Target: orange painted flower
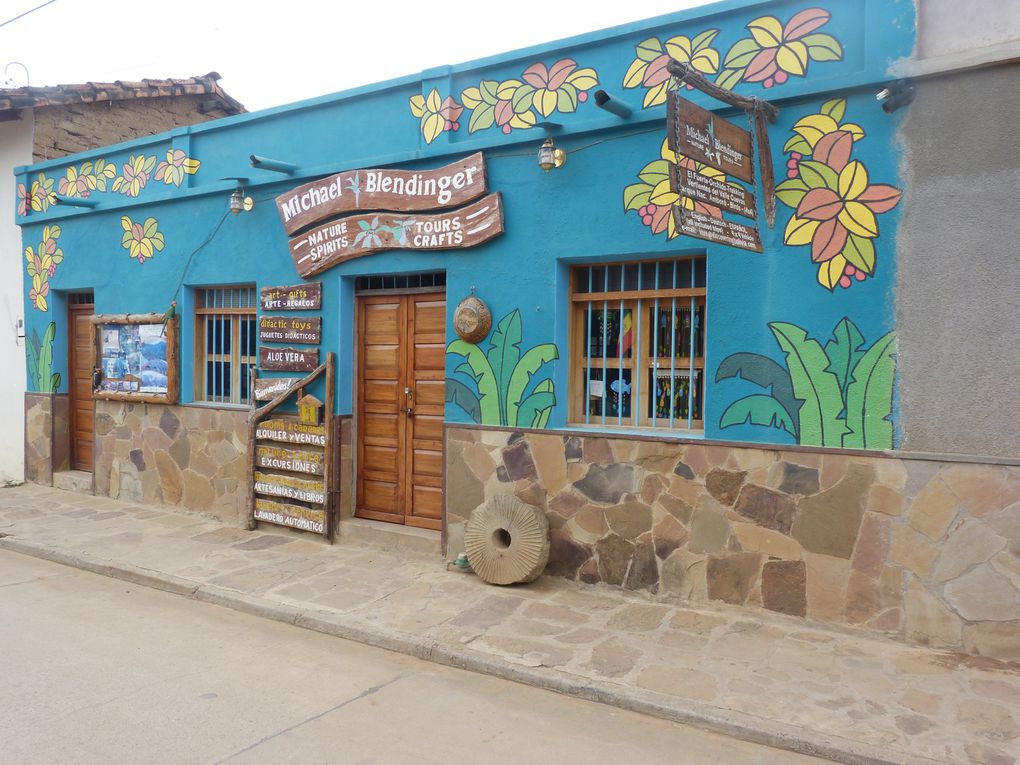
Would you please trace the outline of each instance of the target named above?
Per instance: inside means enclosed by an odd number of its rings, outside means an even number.
[[[599,84],[595,70],[589,68],[577,70],[577,61],[568,58],[557,61],[550,67],[546,67],[542,62],[537,62],[526,69],[521,78],[533,89],[532,104],[541,116],[547,117],[556,111],[568,113],[575,111],[578,103],[586,101],[588,96],[586,91]]]
[[[183,181],[185,174],[192,175],[196,173],[201,165],[200,161],[189,157],[181,150],[167,149],[166,160],[160,162],[155,171],[155,179],[163,181],[167,185],[173,185],[179,187]]]

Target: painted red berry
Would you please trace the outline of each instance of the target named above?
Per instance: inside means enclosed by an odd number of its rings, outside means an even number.
[[[854,276],[859,281],[864,281],[867,277],[867,276],[863,271],[859,270],[857,270]]]
[[[657,211],[658,207],[657,205],[651,203],[647,205],[646,212],[647,214],[652,215]]]
[[[792,169],[787,171],[787,177],[791,179],[798,177],[799,173],[797,170]]]
[[[578,100],[583,103],[587,101],[588,97],[588,93],[583,91],[578,94]]]
[[[446,120],[444,125],[444,129],[445,131],[449,131],[453,129],[453,122],[450,120]]]
[[[788,79],[788,75],[786,71],[781,70],[776,73],[775,78],[776,84],[784,84]]]
[[[454,131],[458,131],[460,127],[460,125],[459,121],[454,121],[452,124],[452,130]]]
[[[787,167],[791,169],[796,169],[798,166],[798,161],[795,159],[790,159],[787,163]]]
[[[848,288],[851,286],[852,282],[851,278],[847,275],[843,275],[839,281],[839,285],[844,288]]]
[[[502,126],[502,132],[507,135],[511,133],[512,129],[510,125],[506,124]]]
[[[854,276],[857,270],[853,265],[848,264],[843,271],[846,276]]]
[[[766,79],[763,83],[763,87],[768,89],[772,87],[774,83],[774,79],[768,78],[770,79]]]
[[[798,152],[792,152],[790,156],[794,160],[798,160],[802,159],[802,154]]]
[[[647,215],[642,216],[642,223],[647,226],[650,226],[653,220],[653,216],[649,214],[645,214]]]

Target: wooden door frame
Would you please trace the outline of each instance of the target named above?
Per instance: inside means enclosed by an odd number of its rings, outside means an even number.
[[[365,299],[403,297],[413,295],[434,294],[446,296],[447,291],[445,285],[433,287],[400,288],[356,291],[353,309],[355,334],[353,339],[352,368],[353,379],[352,384],[352,445],[352,472],[354,479],[352,512],[357,517],[408,526],[406,511],[397,521],[393,515],[358,510],[361,499],[361,484],[359,473],[363,444],[361,437],[362,337],[363,307]],[[403,471],[405,478],[403,489],[405,496],[409,487],[409,482],[406,478],[410,471],[409,461],[413,459],[413,448],[405,448]],[[413,342],[400,357],[402,376],[406,376],[407,366],[413,358]],[[404,419],[400,419],[400,438],[406,443],[404,436],[406,425]],[[445,471],[444,467],[444,490],[445,495]]]

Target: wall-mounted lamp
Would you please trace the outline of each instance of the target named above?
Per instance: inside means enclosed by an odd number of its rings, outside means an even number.
[[[632,112],[631,108],[619,100],[612,97],[604,90],[599,89],[594,94],[594,100],[597,106],[623,119],[628,118]]]
[[[254,206],[254,202],[252,197],[244,195],[243,188],[239,187],[231,193],[229,208],[231,213],[236,215],[242,212],[250,212]]]
[[[253,168],[268,170],[289,175],[294,173],[298,167],[296,164],[268,158],[252,154],[250,157],[250,163]]]
[[[566,152],[556,147],[551,137],[547,137],[539,149],[538,154],[538,163],[540,168],[544,171],[548,171],[552,169],[561,167],[566,162]]]
[[[912,81],[904,79],[893,82],[875,94],[876,100],[880,102],[883,110],[887,113],[891,113],[913,102],[916,95],[916,87]]]
[[[99,205],[99,200],[88,198],[72,197],[56,194],[52,194],[51,199],[56,203],[63,205],[88,208],[93,208]]]

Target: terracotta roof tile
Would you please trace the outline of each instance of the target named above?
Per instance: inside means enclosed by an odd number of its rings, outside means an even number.
[[[183,79],[144,79],[138,82],[120,81],[109,83],[97,83],[91,82],[40,87],[28,87],[5,89],[0,88],[0,112],[18,109],[71,104],[126,100],[139,98],[170,97],[184,95],[207,95],[216,101],[219,109],[230,115],[246,112],[244,106],[224,92],[218,83],[220,75],[214,71],[205,75]]]

